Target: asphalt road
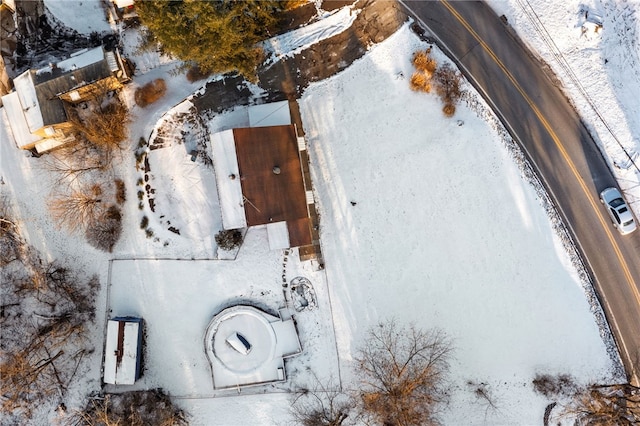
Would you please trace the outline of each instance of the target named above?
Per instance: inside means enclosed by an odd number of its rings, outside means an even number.
[[[595,143],[571,105],[556,85],[552,75],[543,64],[536,60],[513,34],[512,30],[484,3],[467,1],[402,1],[414,17],[435,36],[439,45],[455,59],[468,78],[492,106],[508,129],[523,149],[544,183],[574,238],[593,279],[595,288],[614,336],[630,382],[636,386],[640,385],[640,230],[626,236],[619,235],[599,201],[599,192],[609,186],[615,186],[616,182]]]

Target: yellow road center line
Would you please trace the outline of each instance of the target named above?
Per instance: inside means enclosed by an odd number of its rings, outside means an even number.
[[[560,140],[538,108],[524,90],[517,82],[511,73],[487,44],[475,31],[468,23],[446,0],[442,0],[442,3],[450,12],[469,32],[490,56],[493,60],[502,70],[531,108],[553,140],[581,187],[597,216],[606,233],[608,238],[612,245],[620,263],[626,278],[639,305],[640,305],[640,293],[617,243],[614,239],[609,225],[609,221],[604,218],[599,207],[599,201],[595,201],[588,188]]]

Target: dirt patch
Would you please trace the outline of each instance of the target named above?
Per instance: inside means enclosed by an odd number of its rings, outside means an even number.
[[[292,100],[299,98],[309,83],[325,79],[345,69],[365,54],[369,46],[382,41],[398,30],[407,18],[396,3],[382,0],[360,0],[354,4],[362,9],[351,27],[343,32],[320,42],[294,56],[258,68],[259,86],[265,90],[263,97],[255,98],[242,77],[229,75],[220,80],[207,84],[205,94],[194,97],[193,102],[200,112],[210,110],[218,113],[238,105],[247,105],[251,103],[272,102],[288,99]],[[332,5],[349,4],[354,2],[326,2]]]
[[[360,1],[355,4],[362,8],[358,16],[351,27],[345,31],[318,43],[298,54],[259,69],[260,86],[268,92],[269,102],[285,98],[292,99],[299,98],[309,83],[325,79],[347,68],[357,59],[363,56],[371,45],[382,41],[398,30],[407,18],[395,2],[381,1]]]
[[[206,90],[204,94],[193,97],[192,102],[199,112],[211,111],[217,113],[227,110],[236,106],[248,105],[253,97],[252,93],[249,89],[246,82],[241,76],[228,74],[215,81],[207,83]]]

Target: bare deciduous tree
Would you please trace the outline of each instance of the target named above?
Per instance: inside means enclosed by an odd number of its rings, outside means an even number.
[[[116,93],[105,83],[104,85],[96,84],[91,99],[84,103],[88,107],[84,110],[71,106],[67,108],[69,119],[74,126],[76,133],[80,140],[85,139],[93,145],[103,148],[108,152],[122,149],[122,143],[126,138],[127,125],[130,121],[129,112]]]
[[[74,378],[77,368],[85,353],[91,350],[86,335],[87,325],[94,320],[94,295],[99,282],[95,276],[87,282],[81,279],[77,274],[57,263],[44,262],[35,255],[29,255],[0,269],[0,277],[3,283],[3,301],[0,325],[3,331],[3,337],[0,341],[0,376],[3,382],[0,406],[3,412],[18,416],[16,422],[21,425],[38,405],[34,402],[56,393],[61,396],[65,393],[69,384]]]
[[[297,424],[304,426],[339,426],[344,425],[355,405],[355,403],[351,397],[342,391],[341,387],[331,379],[324,383],[313,372],[314,384],[310,389],[305,389],[297,391],[291,405],[291,412]]]
[[[24,409],[27,415],[30,415],[30,405],[40,399],[48,396],[56,392],[55,380],[52,368],[56,359],[61,356],[62,352],[49,356],[42,357],[42,339],[33,339],[28,346],[16,352],[11,351],[3,354],[3,360],[0,364],[0,372],[3,384],[3,392],[1,406],[3,411],[10,412],[17,409]]]
[[[364,385],[361,395],[365,415],[382,424],[403,426],[416,425],[438,425],[438,411],[440,404],[446,401],[446,395],[444,387],[452,349],[451,342],[442,331],[436,330],[423,331],[414,325],[403,327],[399,326],[392,320],[378,325],[370,330],[367,341],[360,349],[357,357],[358,371]]]
[[[83,186],[69,194],[59,194],[54,197],[49,205],[50,210],[58,225],[66,228],[73,232],[82,229],[86,229],[88,225],[92,223],[104,213],[104,205],[102,202],[102,191],[100,185],[92,185],[91,187]]]
[[[65,419],[64,424],[68,426],[116,426],[125,424],[129,426],[145,426],[149,425],[160,426],[184,426],[188,424],[185,413],[174,405],[169,396],[160,389],[129,392],[118,394],[108,394],[102,397],[95,397],[91,398],[84,409],[75,412]]]
[[[563,408],[563,416],[574,418],[578,426],[632,426],[640,424],[640,389],[629,384],[619,384],[616,385],[590,386],[576,393],[571,402]]]
[[[0,267],[19,259],[24,248],[24,242],[18,233],[18,229],[14,220],[9,199],[3,196],[4,197],[0,197]]]
[[[485,408],[485,422],[489,412],[498,412],[498,406],[488,384],[480,381],[480,383],[470,380],[466,383],[471,389],[478,403]]]
[[[460,83],[460,74],[451,66],[447,62],[435,71],[434,78],[437,83],[436,89],[438,94],[445,103],[455,103],[460,98],[461,93],[459,85]]]
[[[45,160],[45,167],[59,176],[56,180],[57,184],[69,184],[73,183],[80,177],[91,173],[104,171],[109,167],[111,155],[106,150],[83,141],[79,141],[78,143],[68,144],[59,149],[51,151]]]

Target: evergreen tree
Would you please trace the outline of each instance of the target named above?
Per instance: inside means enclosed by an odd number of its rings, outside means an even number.
[[[276,0],[144,0],[136,3],[136,8],[142,23],[149,28],[153,37],[160,43],[165,51],[183,60],[195,63],[204,72],[222,72],[236,71],[253,81],[256,77],[256,67],[264,59],[264,51],[256,44],[269,37],[269,28],[273,28],[277,21],[277,13],[289,6],[289,2]]]

